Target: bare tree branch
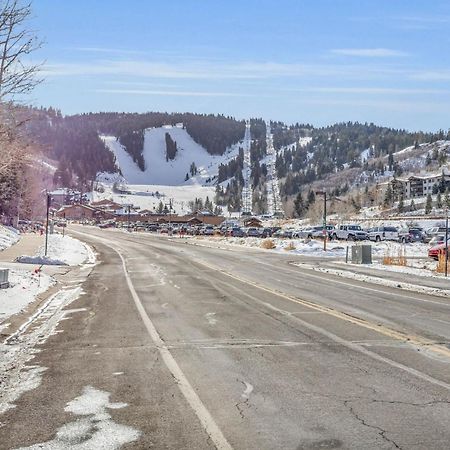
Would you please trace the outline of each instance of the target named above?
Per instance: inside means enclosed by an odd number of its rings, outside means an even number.
[[[31,16],[31,2],[24,3],[20,0],[0,0],[0,103],[19,94],[23,94],[32,90],[40,81],[37,76],[38,72],[40,68],[40,64],[32,64],[24,60],[25,57],[40,48],[41,44],[37,39],[34,32],[27,28],[27,23]]]

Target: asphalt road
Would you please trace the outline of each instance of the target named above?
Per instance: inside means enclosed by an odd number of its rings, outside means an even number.
[[[73,226],[72,233],[96,248],[100,262],[83,285],[84,294],[69,307],[75,311],[42,346],[32,363],[46,368],[40,385],[22,395],[16,407],[0,416],[0,448],[9,449],[42,444],[31,448],[120,448],[194,449],[213,448],[260,449],[392,449],[449,449],[450,437],[450,300],[341,278],[292,265],[292,256],[247,249],[208,248],[178,239]]]

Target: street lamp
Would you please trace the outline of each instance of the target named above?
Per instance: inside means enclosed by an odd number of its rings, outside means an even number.
[[[318,195],[322,195],[324,199],[323,221],[323,227],[324,247],[324,251],[326,251],[327,237],[327,227],[326,229],[327,221],[327,195],[326,191],[316,191],[315,194]]]
[[[448,207],[445,208],[446,222],[445,241],[445,277],[449,276],[448,275]]]
[[[45,238],[45,256],[47,256],[48,250],[48,243],[49,225],[49,214],[51,199],[51,195],[50,193],[46,191],[46,219]]]

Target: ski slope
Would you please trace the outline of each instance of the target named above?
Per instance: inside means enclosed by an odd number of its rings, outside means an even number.
[[[153,128],[145,130],[143,154],[145,166],[144,172],[140,169],[115,136],[101,136],[106,145],[114,154],[116,158],[116,163],[128,183],[134,185],[165,185],[169,186],[190,185],[201,185],[210,184],[213,177],[217,175],[219,165],[228,161],[238,155],[238,144],[229,147],[224,155],[211,155],[200,145],[194,141],[181,124],[176,126],[165,126],[158,128]],[[166,161],[166,149],[165,136],[167,132],[177,144],[177,154],[173,160]],[[190,166],[194,162],[197,168],[197,174],[192,177],[190,173]],[[190,180],[185,181],[187,172]]]

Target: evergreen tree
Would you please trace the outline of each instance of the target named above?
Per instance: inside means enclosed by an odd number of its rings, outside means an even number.
[[[172,160],[175,158],[177,151],[177,146],[176,141],[175,141],[171,138],[170,134],[166,132],[165,134],[166,152],[166,161]]]
[[[384,207],[388,207],[392,204],[393,198],[393,194],[391,184],[389,183],[385,193],[384,199],[383,203]]]
[[[187,173],[186,172],[185,181],[188,181],[189,179],[189,174]]]
[[[398,204],[398,212],[401,213],[404,211],[404,200],[403,193],[400,197]]]
[[[158,214],[162,214],[164,210],[164,205],[162,201],[160,201],[157,208],[157,212]]]
[[[307,207],[315,203],[315,196],[314,191],[310,190],[308,193],[307,202]]]
[[[307,208],[306,206],[301,192],[299,192],[294,201],[294,210],[297,217],[302,217],[302,215],[306,212]]]
[[[444,206],[447,206],[445,207],[450,208],[450,199],[449,188],[446,188],[444,195]]]
[[[437,195],[436,200],[436,205],[438,209],[441,209],[443,206],[442,199],[440,191]]]
[[[431,194],[428,194],[426,200],[425,210],[425,214],[430,214],[432,210],[432,199]]]
[[[388,157],[388,161],[389,171],[392,171],[394,166],[394,158],[392,148],[389,151]]]
[[[413,198],[412,200],[411,198],[410,207],[410,211],[415,211],[416,209],[415,203]]]
[[[441,177],[440,179],[438,188],[440,193],[444,193],[446,188],[446,182],[444,172],[442,172]]]
[[[426,166],[427,166],[431,165],[432,161],[431,155],[428,153],[427,152],[426,161]]]

